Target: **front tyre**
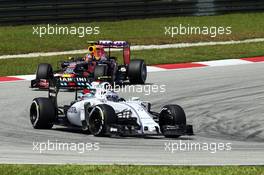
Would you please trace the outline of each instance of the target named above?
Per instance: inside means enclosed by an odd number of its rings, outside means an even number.
[[[32,103],[30,109],[30,119],[32,126],[36,129],[51,129],[54,123],[56,115],[56,111],[54,106],[51,100],[47,98],[35,98]]]
[[[146,80],[147,76],[147,70],[146,65],[144,61],[145,60],[137,59],[135,60],[131,60],[128,66],[128,78],[131,84],[144,84]]]
[[[101,104],[96,106],[91,110],[91,114],[88,120],[89,129],[92,135],[93,134],[95,136],[106,136],[107,128],[108,125],[115,124],[117,120],[114,109],[110,106],[106,104]]]
[[[161,130],[162,134],[164,132],[163,130],[163,126],[170,125],[170,126],[179,125],[186,125],[186,116],[184,111],[181,106],[177,105],[165,105],[162,109],[159,116],[159,123]],[[172,138],[177,138],[181,136],[179,135],[168,135],[164,134],[165,137]]]

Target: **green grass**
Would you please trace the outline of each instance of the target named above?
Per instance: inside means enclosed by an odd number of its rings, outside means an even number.
[[[103,22],[81,23],[58,25],[61,26],[76,26],[74,27],[83,26],[100,26],[100,35],[87,35],[87,37],[80,38],[76,35],[47,35],[41,38],[36,35],[33,35],[33,26],[42,26],[40,25],[10,26],[0,27],[0,36],[1,40],[0,45],[0,55],[9,54],[13,54],[35,52],[60,51],[87,48],[86,41],[89,40],[107,39],[118,40],[126,40],[130,42],[134,45],[139,44],[158,44],[182,42],[218,41],[221,40],[238,40],[252,38],[264,37],[264,13],[247,13],[243,14],[232,14],[216,16],[188,17],[180,17],[160,18],[133,20],[127,20],[112,22]],[[179,36],[172,38],[164,35],[165,30],[164,29],[165,26],[177,26],[180,24],[187,26],[187,25],[194,26],[205,26],[209,27],[214,26],[232,27],[232,35],[218,35],[217,37],[213,38],[208,35],[191,35]]]
[[[194,167],[172,166],[119,166],[117,165],[109,166],[89,165],[91,166],[83,165],[0,165],[0,173],[3,175],[10,175],[8,174],[17,175],[50,175],[54,174],[59,175],[87,174],[92,175],[146,175],[150,174],[151,175],[158,175],[162,174],[171,175],[200,175],[204,174],[209,175],[223,175],[221,174],[230,175],[228,174],[237,175],[264,175],[264,166],[222,166],[200,167]]]
[[[136,51],[132,51],[132,58],[143,58],[148,65],[168,63],[178,63],[200,61],[223,59],[239,58],[257,56],[264,56],[264,42],[260,42],[258,43],[241,44],[231,45],[207,46],[186,48],[176,49],[159,49]],[[30,74],[34,73],[39,63],[51,63],[55,69],[57,66],[57,61],[64,60],[68,57],[74,55],[64,55],[62,56],[43,57],[31,58],[22,58],[12,59],[0,60],[0,76],[13,75],[17,75]],[[122,58],[120,53],[114,52],[112,53]],[[118,62],[121,62],[120,58]]]

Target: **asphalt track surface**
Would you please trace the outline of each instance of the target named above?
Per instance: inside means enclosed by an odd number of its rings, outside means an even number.
[[[29,121],[29,107],[33,98],[41,96],[46,97],[48,92],[42,91],[33,91],[29,88],[29,82],[27,81],[4,83],[0,83],[0,163],[49,163],[108,164],[150,164],[207,165],[224,165],[228,164],[255,165],[264,164],[264,62],[244,65],[199,68],[149,73],[147,84],[166,85],[166,93],[146,95],[143,93],[121,93],[125,97],[138,96],[153,103],[153,107],[157,112],[164,104],[179,104],[184,108],[187,115],[187,122],[194,126],[195,136],[185,136],[178,139],[166,139],[160,136],[156,137],[139,138],[129,137],[121,138],[117,137],[113,138],[100,138],[85,134],[73,129],[67,129],[59,127],[55,127],[51,130],[37,130],[33,129]],[[33,149],[33,143],[49,141],[64,143],[98,143],[100,150],[86,151],[80,154],[76,151],[45,151],[42,153]],[[182,151],[175,147],[181,143],[187,144],[196,143],[201,145],[212,144],[231,144],[231,150],[217,151],[196,149]],[[61,103],[68,103],[73,97],[74,93],[62,92],[59,97]],[[169,144],[174,144],[174,151],[165,147]]]

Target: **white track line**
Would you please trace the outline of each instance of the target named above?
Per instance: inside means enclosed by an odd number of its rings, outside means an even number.
[[[196,47],[201,46],[223,45],[234,44],[253,43],[260,42],[264,42],[264,38],[256,38],[254,39],[249,39],[238,41],[226,41],[208,42],[188,43],[178,43],[174,44],[154,45],[145,45],[131,46],[131,50],[142,50],[159,49],[178,48]],[[50,56],[62,55],[75,54],[83,54],[87,53],[87,50],[72,50],[72,51],[52,52],[46,52],[30,53],[26,54],[10,55],[4,55],[0,56],[0,59],[19,58],[27,58],[38,57],[43,56],[41,57]]]
[[[207,66],[223,66],[236,65],[245,64],[254,63],[252,62],[240,59],[227,59],[225,60],[216,60],[210,61],[194,62],[196,63],[203,64]]]

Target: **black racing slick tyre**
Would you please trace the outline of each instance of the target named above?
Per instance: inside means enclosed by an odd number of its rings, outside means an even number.
[[[40,65],[39,63],[36,73],[36,79],[46,79],[48,80],[53,78],[53,70],[51,65],[46,63],[41,63]]]
[[[145,60],[137,59],[135,60],[131,60],[131,61],[128,66],[128,78],[131,84],[144,84],[146,80],[147,76],[147,70],[146,65],[144,61]]]
[[[96,65],[95,69],[94,70],[94,79],[97,80],[101,78],[99,77],[107,76],[107,70],[108,66],[105,64],[101,64],[103,65]]]
[[[177,105],[165,105],[162,109],[159,116],[159,125],[161,129],[162,134],[163,132],[163,126],[168,125],[174,126],[175,125],[186,125],[186,116],[184,111],[181,106]],[[181,136],[179,135],[166,135],[164,134],[165,137],[172,138],[177,138]]]
[[[32,103],[30,109],[30,119],[32,126],[36,129],[51,129],[53,126],[55,119],[56,115],[56,111],[54,106],[51,100],[47,98],[35,98]]]
[[[107,134],[107,126],[117,123],[117,120],[114,109],[110,106],[106,104],[102,104],[95,106],[91,111],[90,118],[89,116],[88,122],[90,133],[95,136],[106,136]]]

